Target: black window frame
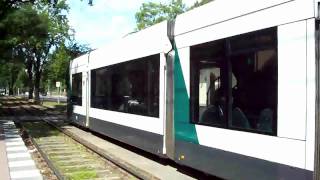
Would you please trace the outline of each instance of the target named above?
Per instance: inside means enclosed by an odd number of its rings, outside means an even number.
[[[274,117],[272,123],[272,132],[265,132],[254,129],[246,129],[234,127],[231,127],[230,123],[232,116],[232,103],[231,99],[232,95],[232,70],[231,61],[232,57],[242,54],[255,52],[263,50],[275,49],[275,53],[277,66],[276,77],[278,77],[278,38],[277,34],[278,30],[277,27],[272,27],[270,28],[264,29],[229,37],[197,45],[191,46],[190,49],[190,114],[190,123],[195,124],[226,129],[235,130],[260,134],[275,136],[277,136],[278,116],[278,93],[277,91],[275,99],[276,103]],[[216,42],[222,42],[225,54],[220,57],[224,62],[220,74],[222,74],[222,86],[225,98],[226,98],[226,104],[223,109],[226,113],[223,117],[225,121],[223,125],[216,125],[200,123],[199,120],[199,77],[200,73],[198,72],[199,68],[197,66],[195,62],[197,58],[194,52],[196,48],[210,46]],[[241,39],[243,37],[249,36],[256,37],[260,35],[265,33],[269,33],[275,38],[270,44],[258,45],[253,42],[253,47],[232,51],[231,42]],[[276,89],[278,89],[278,80],[277,78]]]

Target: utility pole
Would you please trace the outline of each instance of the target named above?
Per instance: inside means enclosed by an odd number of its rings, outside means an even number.
[[[56,82],[56,86],[58,89],[58,104],[60,104],[60,90],[61,82],[57,81],[59,82]]]

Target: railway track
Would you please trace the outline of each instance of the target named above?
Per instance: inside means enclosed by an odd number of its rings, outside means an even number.
[[[45,122],[34,122],[32,123],[22,123],[23,127],[27,130],[28,134],[32,137],[34,144],[46,160],[53,170],[59,179],[138,179],[109,161],[101,157],[79,143],[70,138],[59,131]]]
[[[98,180],[107,179],[138,179],[138,178],[113,163],[102,157],[60,131],[56,128],[45,121],[39,121],[35,122],[21,122],[20,124],[22,128],[30,137],[34,145],[57,177],[60,179],[75,179],[73,180],[92,179]],[[42,110],[31,105],[27,105],[26,101],[16,99],[15,106],[19,105],[23,110],[19,109],[19,112],[14,112],[14,108],[9,109],[5,115],[18,115],[27,114],[33,117],[40,117],[48,114]]]

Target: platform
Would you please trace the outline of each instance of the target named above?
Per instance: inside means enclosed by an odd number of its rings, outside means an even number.
[[[31,157],[31,155],[28,150],[19,134],[18,130],[15,126],[15,124],[11,121],[4,120],[0,120],[0,169],[1,179],[6,180],[41,180],[43,179],[38,168],[36,166],[34,161]]]

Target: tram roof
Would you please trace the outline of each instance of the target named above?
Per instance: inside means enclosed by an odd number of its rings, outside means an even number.
[[[279,16],[291,16],[291,13],[297,13],[295,14],[304,13],[304,8],[309,8],[313,10],[308,15],[315,16],[315,0],[243,0],[239,1],[235,0],[214,0],[214,1],[177,16],[176,21],[174,34],[176,36],[205,27],[217,24],[231,20],[236,18],[268,9],[276,7],[283,7],[283,10]],[[302,9],[302,11],[295,11],[298,9]],[[295,5],[297,8],[290,8]],[[288,7],[289,3],[293,5]],[[247,26],[244,23],[243,26]]]
[[[167,21],[165,21],[137,32],[128,35],[124,37],[107,44],[102,47],[90,52],[90,54],[86,54],[74,59],[71,63],[72,68],[79,65],[86,64],[89,57],[89,69],[93,69],[105,66],[139,58],[155,54],[164,53],[168,52],[172,49],[171,44],[167,36]]]
[[[171,44],[167,36],[167,21],[160,23],[140,31],[129,35],[116,41],[106,45],[105,46],[94,51],[90,53],[90,57],[89,66],[90,69],[93,69],[130,60],[132,60],[151,55],[156,54],[165,53],[171,50]]]

